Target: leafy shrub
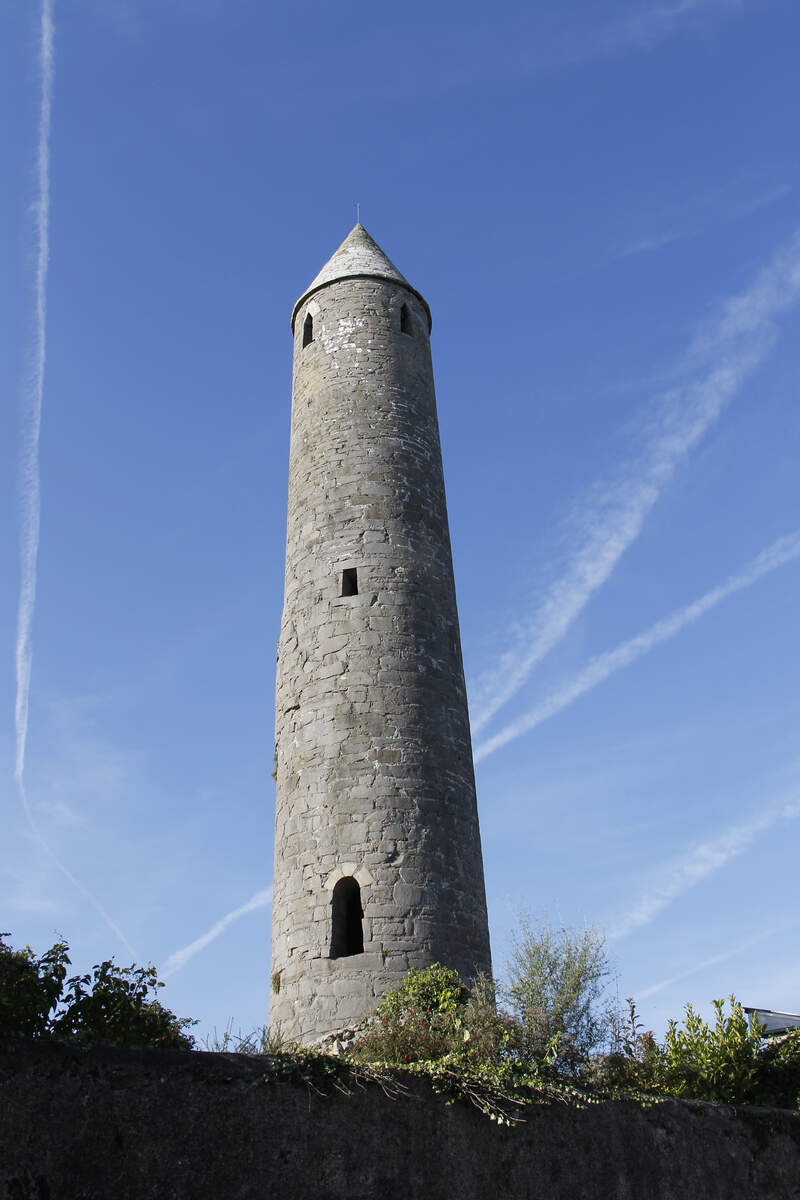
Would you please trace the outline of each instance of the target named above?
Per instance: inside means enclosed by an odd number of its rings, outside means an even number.
[[[658,1090],[660,1080],[661,1052],[652,1032],[644,1029],[636,1011],[634,999],[627,998],[628,1011],[627,1016],[615,1015],[612,1022],[612,1049],[610,1053],[589,1059],[581,1068],[581,1079],[589,1085],[648,1092]]]
[[[670,1021],[660,1059],[657,1082],[665,1092],[678,1097],[687,1097],[734,1104],[746,1103],[752,1100],[758,1076],[762,1031],[758,1026],[751,1030],[746,1015],[734,996],[729,996],[730,1014],[725,1016],[725,1000],[712,1001],[717,1018],[712,1028],[687,1004],[683,1030],[674,1021]]]
[[[786,1108],[800,1109],[800,1030],[794,1030],[785,1035],[768,1039],[760,1054],[754,1100],[761,1105]]]
[[[426,1012],[430,1014],[454,1011],[468,999],[469,991],[462,982],[457,972],[438,963],[423,969],[410,969],[397,988],[388,991],[376,1010],[379,1016],[389,1018],[406,1014],[411,1011]]]
[[[513,943],[507,970],[508,980],[502,996],[510,1007],[516,1033],[515,1051],[521,1062],[529,1065],[551,1063],[558,1074],[576,1075],[592,1051],[609,1039],[613,1015],[613,1008],[603,1001],[607,983],[612,974],[603,934],[590,925],[580,929],[552,926],[544,921],[535,926],[528,917],[523,917]]]
[[[73,976],[64,982],[69,961],[67,943],[59,942],[38,959],[29,948],[17,952],[0,940],[0,1034],[30,1037],[52,1037],[85,1044],[97,1043],[190,1049],[195,1040],[184,1031],[196,1022],[186,1018],[178,1018],[156,1000],[157,989],[164,986],[158,979],[155,966],[118,968],[111,959],[94,966],[91,973]]]
[[[178,1018],[155,999],[156,989],[165,985],[158,981],[155,966],[118,968],[111,959],[94,966],[91,973],[72,977],[67,982],[67,993],[61,998],[64,1008],[52,1023],[52,1033],[67,1040],[83,1042],[188,1049],[194,1045],[194,1039],[182,1031],[196,1022]]]
[[[590,1086],[610,1087],[736,1104],[751,1103],[771,1107],[800,1109],[800,1030],[764,1040],[762,1026],[750,1027],[741,1006],[731,995],[729,1016],[724,1013],[725,1001],[713,1001],[716,1017],[713,1027],[701,1020],[691,1005],[687,1005],[685,1027],[680,1030],[675,1021],[670,1022],[663,1047],[658,1044],[650,1031],[643,1031],[632,999],[628,999],[629,1012],[626,1020],[615,1027],[614,1052],[589,1060],[582,1071],[581,1080]]]
[[[507,1024],[496,1012],[493,983],[485,978],[478,979],[472,992],[465,986],[456,972],[439,964],[433,964],[424,970],[411,970],[398,987],[387,992],[377,1009],[372,1022],[356,1040],[350,1052],[354,1061],[399,1064],[436,1061],[447,1058],[464,1063],[496,1063],[503,1057],[508,1040]]]
[[[375,1023],[356,1039],[350,1053],[356,1061],[404,1064],[411,1062],[434,1061],[447,1055],[453,1047],[451,1022],[442,1019],[442,1014],[411,1011],[404,1014],[377,1017]]]
[[[59,942],[38,959],[29,946],[22,950],[15,950],[3,941],[5,934],[0,936],[0,1036],[15,1033],[30,1037],[42,1035],[47,1031],[50,1015],[58,1003],[69,960],[65,943]]]

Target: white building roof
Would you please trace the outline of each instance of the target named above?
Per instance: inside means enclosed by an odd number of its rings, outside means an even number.
[[[754,1017],[765,1028],[765,1035],[772,1035],[786,1032],[792,1029],[800,1028],[800,1015],[761,1008],[745,1007],[744,1011],[750,1015],[751,1023]]]

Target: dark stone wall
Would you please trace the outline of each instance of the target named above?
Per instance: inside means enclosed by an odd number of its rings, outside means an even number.
[[[501,1129],[463,1102],[448,1106],[423,1082],[413,1081],[406,1096],[390,1099],[375,1085],[348,1095],[319,1095],[302,1085],[265,1083],[259,1059],[233,1055],[98,1048],[82,1051],[42,1043],[0,1053],[0,1197],[16,1200],[250,1200],[284,1197],[299,1200],[593,1200],[794,1200],[800,1197],[800,1117],[784,1112],[668,1101],[644,1108],[632,1102],[606,1102],[579,1109],[563,1104],[527,1108],[523,1125]]]

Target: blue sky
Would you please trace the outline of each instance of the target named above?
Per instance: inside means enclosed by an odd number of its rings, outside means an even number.
[[[606,929],[624,995],[636,996],[647,1027],[732,991],[745,1003],[800,1012],[797,881],[800,798],[798,596],[800,592],[800,162],[797,155],[799,10],[793,0],[562,0],[490,10],[473,3],[269,6],[238,0],[59,0],[52,9],[53,57],[41,72],[42,12],[36,3],[0,8],[3,161],[0,329],[3,580],[0,629],[7,665],[0,697],[1,927],[41,950],[59,933],[71,942],[76,969],[108,956],[156,962],[169,978],[163,1000],[208,1030],[266,1020],[273,808],[272,749],[274,666],[282,596],[292,304],[353,225],[356,215],[433,308],[433,347],[461,622],[471,706],[493,950],[500,970],[518,910]]]

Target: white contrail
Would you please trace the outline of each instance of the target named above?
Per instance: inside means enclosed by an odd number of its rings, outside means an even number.
[[[644,989],[637,991],[636,996],[637,1000],[643,1000],[674,984],[730,959],[775,935],[778,929],[771,928],[752,937],[726,951],[713,956],[667,979],[662,980]]]
[[[689,380],[659,397],[645,433],[643,448],[635,460],[624,465],[613,480],[590,491],[577,515],[578,541],[566,570],[545,591],[532,618],[524,620],[511,648],[501,656],[499,662],[470,685],[473,734],[479,732],[525,683],[536,665],[561,639],[597,590],[608,580],[622,556],[639,535],[649,513],[678,467],[717,419],[747,378],[765,358],[775,340],[775,318],[800,300],[800,230],[743,292],[723,302],[716,317],[704,324],[688,348],[683,365]]]
[[[677,3],[659,3],[647,6],[642,2],[631,12],[593,28],[590,22],[582,21],[579,32],[569,28],[559,41],[549,44],[543,43],[541,54],[542,66],[575,66],[585,62],[614,57],[633,51],[646,51],[678,32],[702,21],[711,19],[716,12],[722,15],[743,8],[747,0],[677,0]]]
[[[629,45],[649,46],[666,37],[680,26],[682,20],[693,15],[700,15],[707,10],[741,8],[743,0],[680,0],[677,4],[657,5],[636,13],[630,17],[609,28],[606,32],[607,49],[621,49]]]
[[[184,966],[193,957],[224,932],[229,925],[248,913],[271,904],[273,890],[271,886],[254,894],[249,901],[228,913],[215,923],[203,934],[191,943],[170,955],[159,972],[161,978],[166,979]]]
[[[476,747],[474,758],[476,763],[564,709],[617,671],[629,665],[701,617],[727,597],[753,584],[769,572],[800,557],[800,530],[779,539],[755,558],[745,569],[691,603],[658,622],[649,629],[589,662],[588,666],[572,680],[559,688],[530,711]]]
[[[731,827],[715,838],[692,848],[680,858],[670,863],[662,870],[661,880],[650,889],[630,911],[616,921],[608,931],[608,940],[617,940],[648,924],[665,908],[686,892],[725,866],[734,858],[744,853],[758,837],[780,824],[796,820],[800,815],[800,801],[794,799],[772,807],[751,820]]]
[[[40,45],[41,89],[37,167],[38,195],[35,207],[37,254],[36,260],[34,345],[21,434],[20,468],[20,579],[16,647],[16,684],[15,722],[16,740],[15,778],[20,787],[23,779],[28,721],[32,655],[31,635],[35,602],[40,518],[39,446],[46,354],[46,290],[49,255],[49,147],[54,66],[52,0],[43,0],[41,16],[41,41]],[[23,805],[30,821],[30,812],[23,791]]]
[[[104,908],[56,856],[39,831],[28,800],[24,779],[32,664],[32,630],[35,607],[40,520],[40,487],[39,448],[46,359],[47,305],[47,276],[49,260],[50,138],[54,66],[54,37],[53,0],[42,0],[40,44],[41,83],[37,162],[37,199],[34,206],[36,245],[35,302],[33,346],[30,369],[26,380],[21,428],[19,501],[20,515],[19,545],[20,577],[15,656],[16,676],[15,721],[15,782],[27,822],[39,845],[66,877],[95,909],[113,932],[135,957],[131,944]]]

